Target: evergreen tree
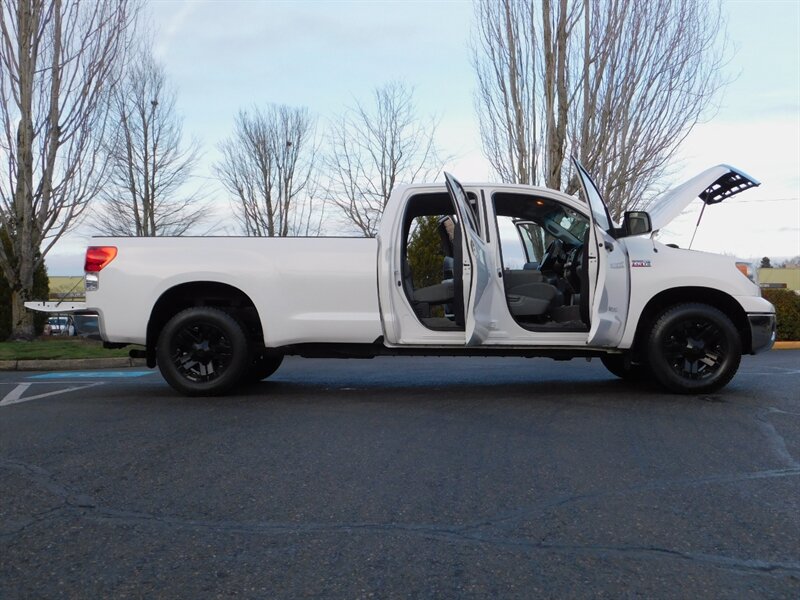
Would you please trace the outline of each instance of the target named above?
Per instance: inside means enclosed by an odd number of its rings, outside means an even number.
[[[0,272],[0,340],[5,340],[10,337],[12,330],[11,289],[6,278]],[[49,295],[49,281],[45,265],[43,261],[34,272],[34,278],[32,295],[33,299],[47,300]],[[41,335],[48,314],[36,312],[34,316],[34,331],[36,335]],[[0,230],[0,243],[10,248],[10,240],[4,231]]]
[[[415,219],[415,226],[409,239],[407,254],[412,273],[412,279],[415,289],[441,283],[443,276],[443,262],[444,256],[441,245],[441,240],[438,229],[439,223],[437,216],[428,216]]]

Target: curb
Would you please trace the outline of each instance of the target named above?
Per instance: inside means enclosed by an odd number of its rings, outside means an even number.
[[[69,359],[35,360],[8,360],[0,361],[0,371],[28,371],[61,370],[104,369],[136,367],[146,366],[145,359],[122,357],[109,358]]]
[[[800,349],[800,341],[776,341],[774,344],[773,349],[777,350],[796,349]]]

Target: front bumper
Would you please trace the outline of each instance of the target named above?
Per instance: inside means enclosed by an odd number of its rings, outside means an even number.
[[[773,312],[769,314],[748,314],[748,318],[751,332],[751,354],[756,354],[770,350],[773,346],[776,339],[776,316]]]

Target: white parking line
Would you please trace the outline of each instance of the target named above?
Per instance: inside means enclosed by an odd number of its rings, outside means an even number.
[[[102,385],[105,382],[95,382],[87,384],[81,385],[24,397],[23,394],[35,383],[20,383],[6,395],[0,402],[0,407],[7,406],[28,401],[80,390]]]
[[[795,375],[800,374],[800,369],[779,369],[781,370],[765,371],[755,371],[739,370],[739,373],[749,375],[769,376],[782,375]]]

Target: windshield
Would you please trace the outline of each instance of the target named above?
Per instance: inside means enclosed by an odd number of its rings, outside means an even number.
[[[545,250],[555,238],[570,248],[582,246],[590,222],[587,216],[555,200],[537,195],[501,192],[496,192],[493,196],[504,262],[505,266],[529,263],[537,263],[542,260]]]
[[[574,245],[581,243],[589,224],[588,220],[583,216],[563,206],[559,205],[558,209],[545,216],[544,221],[544,227],[552,236]]]

